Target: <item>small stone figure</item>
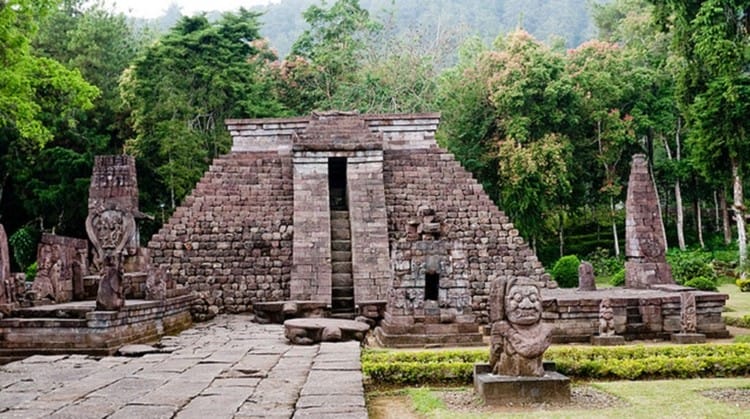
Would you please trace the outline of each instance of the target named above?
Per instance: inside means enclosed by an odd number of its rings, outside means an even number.
[[[681,333],[686,334],[693,334],[697,332],[697,319],[695,295],[689,292],[683,292],[681,295],[681,313],[680,319]]]
[[[615,336],[614,317],[614,312],[612,306],[611,300],[608,298],[603,298],[600,304],[599,311],[599,336]]]
[[[7,237],[3,226],[0,223],[0,305],[11,303],[13,296],[7,292],[5,284],[11,279],[10,270],[10,264]]]
[[[103,266],[97,295],[96,306],[97,310],[105,310],[109,311],[122,309],[125,303],[122,282],[123,276],[121,262],[121,255],[106,254],[103,260]]]
[[[538,286],[534,283],[513,280],[506,282],[498,280],[492,285],[499,288],[491,291],[491,295],[502,300],[490,305],[496,310],[501,310],[505,318],[499,318],[498,314],[490,315],[495,320],[492,325],[491,334],[491,344],[490,365],[493,374],[509,376],[544,376],[542,357],[551,342],[552,327],[540,321],[543,311],[541,295]],[[504,292],[500,295],[500,286]]]
[[[592,264],[584,261],[580,264],[578,269],[579,279],[579,283],[578,290],[585,291],[592,291],[596,290],[595,278],[594,271]]]

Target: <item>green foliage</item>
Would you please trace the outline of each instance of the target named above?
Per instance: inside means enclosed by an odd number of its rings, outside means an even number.
[[[711,279],[703,276],[698,276],[686,281],[685,281],[683,285],[694,288],[706,291],[717,291],[717,283],[715,279]]]
[[[745,315],[741,317],[733,317],[727,316],[723,317],[724,323],[731,326],[750,329],[750,315]]]
[[[26,226],[18,230],[9,237],[8,240],[14,259],[21,271],[25,271],[35,260],[36,258],[38,235],[36,231],[30,227]]]
[[[670,251],[667,256],[667,260],[671,267],[674,280],[679,284],[686,285],[687,282],[697,277],[701,277],[713,283],[715,287],[718,278],[716,273],[710,264],[711,257],[710,253],[706,253],[699,251],[690,251],[686,252],[676,251]]]
[[[612,276],[610,280],[610,284],[613,286],[624,286],[626,281],[625,280],[625,268],[621,269],[613,275]]]
[[[554,280],[557,281],[558,285],[563,288],[575,288],[578,284],[578,270],[580,263],[580,261],[576,255],[568,255],[560,258],[553,266],[551,270],[551,274]]]
[[[411,397],[414,403],[416,411],[422,414],[426,414],[435,410],[444,408],[445,404],[442,399],[426,388],[417,388],[415,389],[411,388],[406,390],[407,394]]]
[[[630,380],[647,379],[742,376],[750,373],[750,343],[737,343],[732,345],[720,344],[608,347],[552,347],[545,353],[545,357],[556,364],[557,371],[574,379],[626,379]],[[364,351],[362,355],[363,372],[375,384],[419,385],[434,384],[471,384],[474,363],[487,361],[489,354],[487,350],[465,350],[461,351],[419,351],[383,353]]]
[[[736,284],[742,292],[750,292],[750,278],[743,279],[741,278],[736,280]]]
[[[37,274],[38,268],[37,261],[35,261],[27,267],[26,266],[25,273],[25,281],[28,282],[33,282]]]
[[[736,337],[735,335],[733,342],[735,343],[739,343],[750,344],[750,335],[737,335]]]
[[[609,249],[598,248],[584,259],[590,262],[594,268],[594,271],[597,276],[612,276],[624,269],[624,260],[610,255]]]
[[[223,123],[226,118],[281,116],[285,110],[273,97],[270,81],[266,77],[268,61],[276,58],[259,35],[258,14],[241,9],[236,13],[225,13],[220,20],[212,23],[203,16],[185,17],[167,34],[148,48],[121,77],[120,86],[123,98],[132,111],[132,121],[136,136],[127,142],[127,150],[139,157],[139,182],[151,193],[142,201],[145,211],[156,212],[161,203],[173,208],[190,191],[213,158],[228,151],[231,141]]]

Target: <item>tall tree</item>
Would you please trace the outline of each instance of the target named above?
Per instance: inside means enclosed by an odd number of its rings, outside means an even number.
[[[150,193],[144,197],[146,209],[154,211],[162,204],[174,207],[192,188],[213,158],[229,150],[230,139],[223,125],[224,119],[239,117],[266,117],[283,115],[285,110],[274,98],[266,77],[267,63],[276,58],[259,35],[258,14],[242,9],[236,13],[227,13],[218,21],[210,23],[205,16],[185,17],[166,35],[146,50],[123,75],[120,86],[123,97],[132,110],[132,120],[136,136],[128,142],[127,148],[139,157],[140,168],[144,173],[140,176]]]
[[[749,121],[747,117],[750,112],[750,74],[747,70],[749,45],[748,16],[750,9],[750,0],[707,0],[698,2],[690,0],[653,0],[663,20],[671,26],[674,36],[674,50],[681,60],[677,81],[678,100],[688,122],[688,141],[691,151],[691,157],[706,176],[722,173],[731,180],[733,191],[733,208],[737,225],[740,268],[744,273],[747,268],[747,245],[743,183],[744,172],[748,169],[748,160],[746,156],[750,155]]]

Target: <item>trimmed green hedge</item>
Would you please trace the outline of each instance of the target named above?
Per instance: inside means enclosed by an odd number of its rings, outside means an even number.
[[[745,328],[750,328],[750,315],[744,315],[746,316],[738,317],[724,316],[723,319],[725,324],[731,326]]]
[[[584,348],[578,347],[554,347],[546,352],[546,359],[556,362],[557,371],[574,379],[626,379],[630,380],[668,378],[719,377],[750,375],[750,343],[737,343],[728,345],[721,344],[607,347]],[[363,351],[362,360],[363,373],[375,384],[392,385],[468,385],[472,383],[473,364],[488,361],[489,350],[417,351]]]

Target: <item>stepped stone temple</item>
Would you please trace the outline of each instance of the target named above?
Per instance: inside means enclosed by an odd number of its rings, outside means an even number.
[[[375,336],[385,345],[418,345],[428,343],[474,344],[482,341],[478,326],[488,322],[490,284],[497,279],[519,278],[538,283],[540,287],[554,286],[539,261],[511,223],[453,156],[436,145],[435,134],[439,121],[439,114],[361,115],[355,113],[331,112],[289,119],[240,119],[226,121],[234,143],[230,153],[215,160],[195,189],[148,245],[155,265],[170,272],[175,279],[197,291],[214,311],[237,312],[254,311],[257,318],[276,321],[296,316],[366,317],[380,324]]]

